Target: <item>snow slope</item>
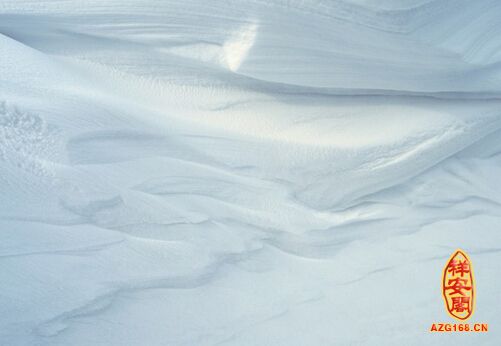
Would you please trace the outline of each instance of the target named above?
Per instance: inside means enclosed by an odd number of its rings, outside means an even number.
[[[393,0],[156,1],[152,0],[3,0],[0,4],[0,345],[385,345],[499,344],[500,302],[498,271],[501,234],[501,37],[498,33],[501,8],[499,1]],[[440,290],[441,271],[446,260],[457,247],[465,249],[473,260],[477,289],[476,310],[471,322],[490,323],[489,334],[429,334],[430,323],[447,321]]]

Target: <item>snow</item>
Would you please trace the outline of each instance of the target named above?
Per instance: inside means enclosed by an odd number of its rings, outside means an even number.
[[[498,27],[501,5],[498,1],[295,0],[247,1],[59,0],[55,1],[3,0],[0,4],[0,345],[13,345],[437,345],[446,343],[496,345],[500,336],[498,263],[500,259],[501,191],[501,77]],[[489,323],[489,333],[437,334],[428,331],[433,322],[452,322],[444,310],[440,287],[442,266],[457,247],[465,250],[473,261],[477,292],[476,308],[470,323]]]

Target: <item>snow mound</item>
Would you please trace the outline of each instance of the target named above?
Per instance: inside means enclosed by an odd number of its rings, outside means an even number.
[[[183,1],[123,0],[49,1],[5,0],[0,5],[0,343],[7,345],[330,345],[334,344],[439,345],[446,343],[495,345],[499,337],[497,262],[500,254],[501,194],[501,63],[499,31],[501,4],[493,0],[469,1],[323,0]],[[428,325],[446,319],[439,287],[443,263],[457,247],[466,249],[475,264],[478,296],[474,322],[488,322],[493,328],[485,335],[431,335]]]

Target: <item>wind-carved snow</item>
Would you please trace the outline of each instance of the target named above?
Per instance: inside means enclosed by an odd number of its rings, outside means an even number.
[[[229,32],[227,38],[221,43],[205,41],[176,45],[172,47],[164,48],[160,48],[159,50],[183,57],[225,67],[231,71],[236,72],[244,61],[255,42],[259,26],[257,22],[252,21],[245,23],[234,30]]]
[[[394,0],[228,1],[52,1],[2,0],[0,8],[0,345],[389,345],[498,344],[499,302],[497,263],[500,259],[501,85],[498,25],[501,12],[499,1],[398,1]],[[448,322],[440,290],[441,269],[455,248],[463,248],[473,260],[478,296],[472,322],[489,323],[490,333],[433,335],[427,331],[432,322]]]
[[[258,23],[251,23],[244,25],[231,35],[231,37],[223,44],[224,60],[231,71],[236,72],[245,59],[250,50],[254,44],[257,35],[258,29]]]

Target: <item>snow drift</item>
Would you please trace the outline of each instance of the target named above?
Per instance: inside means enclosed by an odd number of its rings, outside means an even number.
[[[75,0],[55,1],[4,0],[0,5],[0,341],[4,345],[331,345],[335,344],[388,345],[496,344],[500,319],[496,260],[500,260],[501,190],[501,37],[498,33],[501,5],[498,1],[399,1],[391,0],[231,1]],[[466,248],[475,261],[478,298],[475,319],[491,324],[492,330],[486,335],[430,335],[429,324],[445,319],[440,292],[440,272],[444,262],[457,247]]]

